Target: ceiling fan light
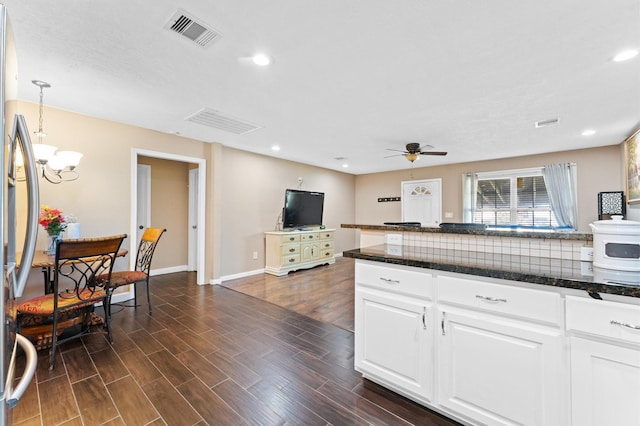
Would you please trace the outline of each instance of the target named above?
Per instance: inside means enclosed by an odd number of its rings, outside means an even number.
[[[407,153],[409,154],[405,154],[406,159],[413,163],[415,161],[419,159],[420,157],[418,153]]]

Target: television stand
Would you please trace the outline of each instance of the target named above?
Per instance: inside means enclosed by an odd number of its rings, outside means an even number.
[[[265,232],[266,242],[265,259],[266,257],[265,273],[282,277],[292,271],[311,268],[319,265],[335,263],[334,248],[334,229],[310,229],[308,230],[277,231]]]

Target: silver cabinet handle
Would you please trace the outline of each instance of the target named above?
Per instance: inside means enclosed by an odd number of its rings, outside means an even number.
[[[423,323],[423,330],[426,330],[426,307],[423,307],[422,321]]]
[[[640,330],[640,326],[635,325],[627,323],[620,322],[615,320],[611,320],[609,324],[616,325],[628,328],[635,330]]]
[[[386,283],[391,284],[399,284],[400,282],[399,280],[395,280],[387,278],[381,277],[380,276],[380,280],[381,280]]]
[[[442,314],[441,324],[441,328],[442,336],[445,336],[445,317],[446,313],[444,311]]]
[[[476,295],[475,297],[486,301],[493,302],[501,302],[506,303],[507,301],[506,299],[502,298],[497,298],[479,295]]]

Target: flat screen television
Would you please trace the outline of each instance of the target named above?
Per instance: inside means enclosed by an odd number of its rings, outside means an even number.
[[[324,193],[320,192],[291,189],[287,189],[285,193],[285,202],[283,212],[283,228],[302,228],[322,225],[324,198]]]

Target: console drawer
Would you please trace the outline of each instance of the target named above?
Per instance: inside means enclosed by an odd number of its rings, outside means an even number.
[[[319,240],[320,238],[320,234],[318,233],[304,233],[300,234],[300,240],[304,242],[305,241],[312,241]]]
[[[321,250],[332,249],[333,249],[334,245],[333,241],[327,240],[321,240],[319,243],[319,247]]]
[[[299,253],[297,254],[290,255],[284,256],[282,256],[281,265],[285,266],[288,265],[298,263],[300,262],[300,255]]]
[[[356,285],[363,285],[388,291],[432,299],[433,297],[433,275],[425,270],[403,266],[399,266],[387,264],[383,266],[374,265],[363,261],[357,261],[355,268],[355,273]]]
[[[518,287],[507,284],[492,283],[443,275],[439,275],[437,287],[439,301],[512,316],[558,325],[562,325],[563,308],[561,294]]]
[[[615,302],[589,299],[571,296],[566,296],[566,324],[567,330],[585,333],[632,343],[640,344],[640,306]]]
[[[281,254],[285,256],[293,254],[300,253],[300,244],[286,244],[288,245],[283,245],[281,248]]]
[[[327,231],[329,232],[320,232],[319,235],[319,239],[323,240],[324,239],[333,239],[333,232],[331,231]]]
[[[321,259],[329,258],[333,258],[334,254],[334,250],[331,246],[331,248],[321,248],[318,257]]]
[[[284,235],[280,237],[280,243],[283,244],[291,243],[300,241],[300,234],[293,234],[289,235]]]

